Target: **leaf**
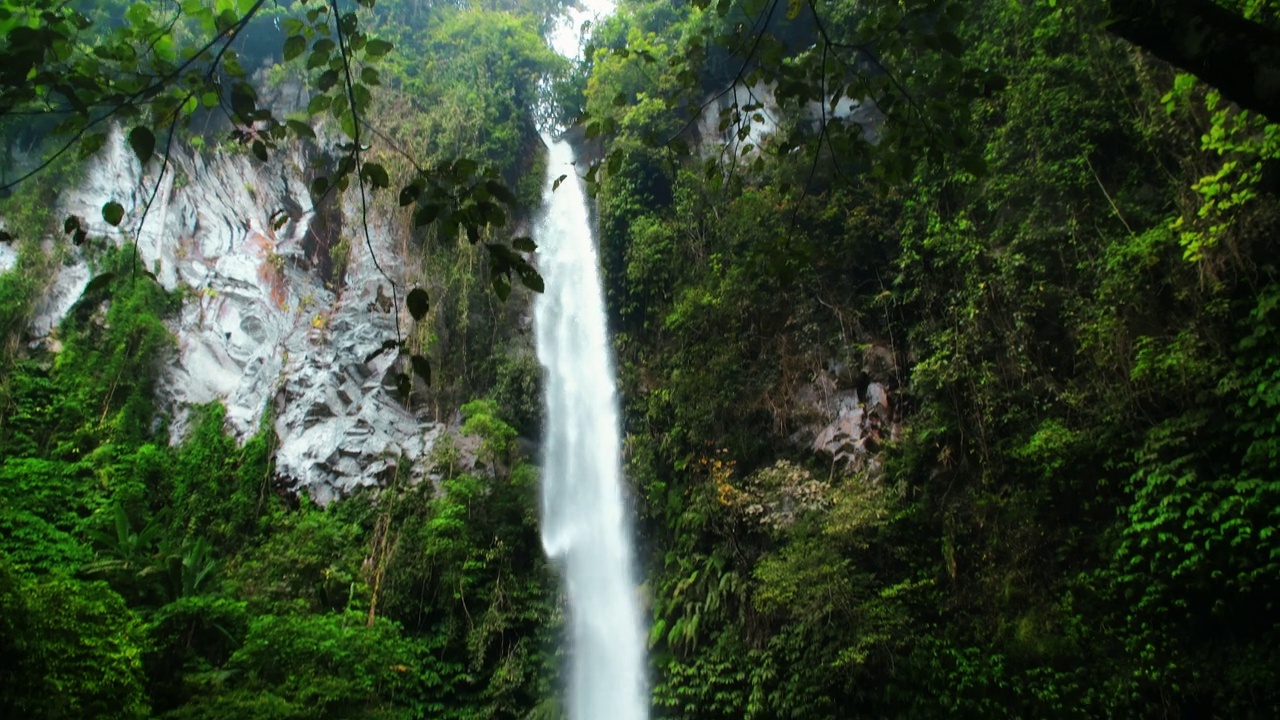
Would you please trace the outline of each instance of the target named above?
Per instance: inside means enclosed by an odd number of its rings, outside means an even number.
[[[491,284],[495,293],[501,301],[506,301],[510,295],[511,291],[511,286],[510,281],[505,274],[494,274],[491,279]]]
[[[111,200],[102,207],[102,217],[107,223],[113,226],[118,226],[123,219],[124,214],[124,210],[121,204]]]
[[[517,197],[501,181],[495,180],[488,180],[483,184],[491,196],[508,205],[513,207],[517,202]]]
[[[402,188],[399,197],[399,203],[400,207],[405,207],[416,201],[420,193],[419,187],[415,184],[411,184]]]
[[[454,161],[452,170],[454,178],[460,181],[467,179],[474,175],[479,166],[475,161],[468,158],[460,158]]]
[[[75,230],[80,229],[82,220],[77,216],[72,215],[67,217],[64,221],[64,233],[70,233]]]
[[[410,376],[402,372],[396,374],[395,379],[396,387],[397,391],[402,398],[407,398],[411,391],[411,380]]]
[[[82,296],[88,296],[93,294],[108,287],[116,275],[112,272],[105,272],[95,277],[89,281],[82,292]]]
[[[517,237],[512,240],[512,247],[516,250],[524,252],[535,252],[537,247],[534,241],[529,237]]]
[[[297,137],[305,137],[311,139],[315,139],[316,135],[313,128],[309,124],[298,120],[290,119],[286,121],[286,125]]]
[[[392,43],[379,39],[375,39],[368,41],[365,47],[365,53],[367,58],[375,58],[380,57],[388,53],[393,47]]]
[[[540,274],[532,267],[527,265],[519,270],[519,274],[522,284],[528,289],[537,293],[542,293],[546,290],[544,280]]]
[[[428,386],[431,384],[431,367],[429,361],[423,356],[414,354],[410,359],[412,367],[415,373],[421,377]]]
[[[376,86],[381,84],[380,78],[376,68],[367,66],[362,68],[360,76],[362,82],[367,85]]]
[[[86,158],[96,153],[104,146],[106,139],[105,133],[95,132],[86,134],[81,141],[79,152],[80,158]]]
[[[6,231],[0,230],[0,242],[7,243],[11,243],[14,239],[13,235]]]
[[[555,192],[561,184],[567,177],[567,174],[563,174],[556,178],[553,182],[552,190]]]
[[[312,182],[310,188],[311,194],[316,197],[326,194],[329,188],[329,179],[325,176],[317,176]]]
[[[146,127],[139,126],[132,129],[128,136],[128,141],[139,160],[140,164],[144,165],[153,157],[156,141],[153,133]]]
[[[326,91],[333,87],[338,82],[338,73],[334,70],[330,69],[321,74],[316,81],[316,86],[321,92]]]
[[[365,163],[362,170],[362,174],[372,185],[376,189],[385,188],[389,187],[389,175],[387,171],[381,164],[375,163]]]
[[[261,140],[254,140],[251,146],[252,153],[256,158],[264,163],[268,161],[268,156],[266,144]]]
[[[426,291],[419,288],[415,288],[408,293],[406,300],[406,306],[414,319],[418,321],[422,320],[427,314],[429,310],[429,297]]]
[[[328,110],[332,102],[332,98],[327,95],[315,95],[309,102],[307,108],[308,114],[313,116],[324,112]]]
[[[249,84],[242,82],[238,82],[231,89],[231,103],[233,111],[244,121],[252,121],[256,110],[256,92]]]
[[[439,216],[441,209],[439,205],[433,204],[427,204],[425,205],[419,205],[413,216],[413,223],[415,227],[422,227],[431,223]]]
[[[306,49],[307,45],[306,38],[301,35],[293,35],[286,39],[283,46],[283,57],[286,62],[294,59],[300,56]]]
[[[394,340],[385,340],[378,349],[368,354],[364,359],[364,363],[368,363],[375,359],[379,356],[390,350],[398,348],[398,342]]]

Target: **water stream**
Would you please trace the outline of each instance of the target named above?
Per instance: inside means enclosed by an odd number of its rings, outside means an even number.
[[[631,545],[631,524],[624,502],[620,478],[618,401],[606,324],[597,254],[584,189],[572,163],[574,152],[570,144],[547,137],[550,155],[544,199],[545,216],[535,228],[539,267],[547,288],[535,301],[536,352],[546,371],[546,420],[543,463],[542,538],[546,552],[562,569],[568,597],[569,654],[568,715],[571,720],[646,720],[648,711],[643,642]],[[566,179],[553,191],[554,180],[563,174]]]

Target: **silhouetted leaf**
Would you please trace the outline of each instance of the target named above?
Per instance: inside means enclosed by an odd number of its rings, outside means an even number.
[[[364,163],[362,170],[362,174],[370,183],[376,189],[385,188],[389,186],[389,175],[387,171],[381,164],[375,163]]]
[[[415,227],[421,227],[429,224],[435,220],[439,215],[441,209],[439,205],[431,204],[419,205],[413,216],[413,223]]]
[[[491,277],[491,284],[496,295],[503,301],[507,300],[511,292],[511,286],[510,281],[505,274],[495,274]]]
[[[118,226],[122,220],[124,215],[124,210],[121,204],[111,200],[102,207],[102,216],[105,221],[112,226]]]
[[[535,252],[537,247],[534,241],[529,237],[517,237],[512,240],[512,247],[516,250],[526,252]]]
[[[399,197],[399,205],[404,208],[416,201],[420,193],[419,187],[415,184],[411,184],[402,188]]]
[[[429,297],[426,291],[419,288],[415,288],[408,293],[406,300],[406,306],[415,320],[422,320],[426,315],[429,310]]]
[[[544,281],[540,274],[533,268],[529,266],[520,269],[519,276],[522,283],[527,289],[537,293],[543,293],[545,289]]]
[[[557,178],[553,181],[553,185],[552,189],[554,193],[561,184],[567,178],[567,174],[562,174]]]
[[[0,230],[0,242],[6,243],[10,243],[14,240],[14,236],[6,231]]]
[[[492,196],[502,202],[508,205],[515,205],[517,201],[516,197],[501,181],[495,180],[487,180],[484,184],[485,187]]]
[[[252,154],[259,160],[263,162],[268,162],[268,155],[267,148],[264,142],[260,140],[254,140],[251,146]]]
[[[140,164],[145,165],[153,155],[156,143],[156,140],[153,133],[146,127],[139,126],[132,129],[128,136],[128,141],[139,160]]]

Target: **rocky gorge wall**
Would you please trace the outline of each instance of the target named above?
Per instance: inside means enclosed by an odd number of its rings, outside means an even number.
[[[78,216],[91,237],[102,236],[119,245],[137,238],[139,269],[151,271],[166,289],[185,292],[181,313],[170,322],[178,347],[164,371],[162,402],[172,414],[172,438],[182,438],[193,406],[220,400],[226,406],[228,430],[242,440],[255,432],[268,408],[279,440],[275,466],[282,482],[324,503],[357,487],[375,484],[394,470],[399,459],[416,460],[429,450],[443,429],[421,412],[407,409],[391,391],[395,352],[364,360],[396,335],[396,308],[391,301],[391,280],[404,284],[407,264],[396,259],[398,242],[385,219],[370,216],[369,241],[388,276],[376,267],[359,226],[360,208],[324,197],[316,204],[310,195],[305,150],[295,147],[262,164],[244,152],[176,150],[157,187],[158,158],[142,168],[119,130],[87,165],[83,181],[59,194],[56,217]],[[56,348],[56,326],[82,293],[92,274],[84,255],[75,250],[56,272],[40,302],[30,331]],[[125,207],[124,221],[116,228],[103,221],[101,207],[111,200]],[[154,189],[155,197],[148,210],[145,202]],[[411,321],[406,314],[399,321],[404,329]]]

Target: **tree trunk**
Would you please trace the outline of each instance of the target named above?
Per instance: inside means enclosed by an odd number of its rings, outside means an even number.
[[[1220,90],[1223,96],[1243,108],[1257,112],[1274,122],[1280,122],[1280,33],[1227,10],[1210,0],[1110,0],[1110,32],[1191,73]]]

